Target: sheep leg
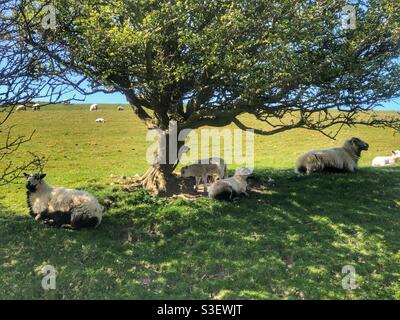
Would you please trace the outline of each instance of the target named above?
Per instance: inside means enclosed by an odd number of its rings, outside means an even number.
[[[206,174],[202,176],[202,179],[204,188],[204,192],[206,193],[208,192],[207,185],[207,178],[208,178],[207,174]]]
[[[198,187],[200,183],[201,178],[199,177],[195,177],[196,182],[195,189],[197,192],[198,188]]]
[[[48,213],[43,217],[43,219],[47,225],[59,228],[66,224],[70,224],[71,220],[71,216],[69,213],[57,211],[56,212]]]
[[[230,197],[230,201],[232,201],[234,196],[234,192],[232,187],[230,187],[230,193],[231,191]]]
[[[64,224],[60,226],[60,228],[67,229],[69,229],[74,230],[75,228],[70,224]]]

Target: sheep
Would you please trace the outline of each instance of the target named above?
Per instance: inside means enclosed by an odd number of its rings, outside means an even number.
[[[26,111],[27,110],[26,106],[22,105],[18,105],[15,110],[18,111]]]
[[[391,166],[395,165],[398,160],[400,160],[400,150],[393,150],[391,156],[381,156],[375,157],[372,161],[372,166],[377,167]]]
[[[98,110],[98,104],[93,104],[91,105],[89,110],[91,111],[95,111]]]
[[[227,168],[226,162],[222,158],[212,157],[214,158],[203,159],[196,161],[195,165],[201,165],[205,168],[200,168],[200,166],[195,166],[193,165],[184,167],[181,170],[181,176],[186,177],[194,176],[196,180],[195,190],[197,190],[201,180],[203,179],[203,184],[205,192],[207,192],[207,181],[208,176],[217,175],[219,179],[226,178],[228,177]],[[188,152],[191,148],[185,146],[181,148],[180,153],[184,153]],[[219,168],[217,169],[212,165],[215,165]],[[202,172],[205,174],[203,176]]]
[[[198,186],[201,180],[203,181],[204,191],[207,192],[207,180],[208,176],[212,175],[216,175],[220,176],[221,172],[221,167],[217,164],[211,163],[209,164],[195,163],[188,166],[185,166],[181,168],[181,176],[186,178],[189,177],[195,177],[196,181],[195,190],[198,190]]]
[[[124,111],[125,110],[124,107],[120,106],[118,106],[117,109],[117,111]]]
[[[33,111],[39,111],[41,107],[42,106],[38,103],[37,103],[33,105],[32,106]]]
[[[101,222],[102,218],[103,208],[95,197],[88,193],[83,191],[50,186],[44,179],[47,175],[35,173],[30,174],[24,173],[26,179],[27,197],[27,202],[29,210],[29,214],[37,221],[41,220],[45,223],[51,226],[75,229],[88,228],[96,228]]]
[[[250,177],[251,179],[252,170],[248,168],[241,168],[237,169],[233,177],[222,179],[215,182],[210,186],[208,195],[210,199],[223,200],[227,200],[232,201],[236,197],[245,196],[249,196],[247,192],[247,182]]]
[[[215,164],[220,167],[219,168],[220,173],[218,174],[217,175],[219,179],[226,178],[228,178],[228,171],[226,163],[225,163],[224,159],[216,157],[212,157],[212,158],[198,160],[196,163],[199,164]],[[199,176],[196,180],[198,179],[200,180]]]
[[[105,119],[103,118],[98,118],[94,121],[96,121],[96,123],[105,123]]]
[[[296,173],[304,173],[308,174],[316,172],[353,172],[358,169],[357,164],[363,150],[368,150],[369,144],[353,136],[353,138],[346,140],[342,147],[332,148],[330,149],[314,150],[307,152],[298,158],[296,163],[295,170]]]

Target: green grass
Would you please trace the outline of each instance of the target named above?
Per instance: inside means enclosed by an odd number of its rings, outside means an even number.
[[[76,232],[49,228],[34,222],[27,213],[23,181],[0,189],[0,299],[95,299],[99,298],[124,299],[200,298],[209,299],[247,298],[258,299],[400,299],[400,168],[374,169],[369,167],[372,157],[400,148],[400,138],[391,131],[361,127],[343,130],[337,141],[331,141],[316,133],[298,130],[270,137],[255,137],[255,165],[257,174],[275,179],[277,185],[260,194],[232,203],[222,203],[204,199],[193,201],[159,199],[141,191],[125,193],[110,185],[109,175],[133,175],[146,170],[145,152],[150,142],[145,141],[146,130],[130,111],[116,112],[114,106],[103,106],[99,112],[89,112],[87,106],[53,106],[40,111],[15,114],[9,124],[15,124],[14,133],[28,133],[36,127],[34,139],[22,148],[14,158],[16,162],[24,161],[28,149],[50,157],[47,166],[48,181],[53,184],[85,189],[101,199],[112,194],[117,199],[107,212],[99,229]],[[296,156],[311,148],[336,146],[349,136],[358,136],[371,145],[360,161],[361,170],[354,174],[337,174],[297,177],[292,170]],[[42,290],[40,269],[48,263],[57,269],[57,290]],[[342,290],[342,267],[346,265],[355,265],[357,286],[355,290]],[[104,117],[108,122],[99,125],[93,121],[98,117]]]

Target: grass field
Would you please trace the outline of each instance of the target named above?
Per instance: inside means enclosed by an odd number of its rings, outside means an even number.
[[[160,199],[141,191],[126,193],[111,185],[110,175],[132,175],[144,172],[147,166],[145,155],[149,142],[145,142],[146,130],[130,110],[116,112],[116,106],[110,105],[90,113],[87,106],[52,106],[37,112],[29,111],[15,114],[8,124],[15,125],[14,132],[27,134],[36,129],[33,141],[22,147],[14,158],[17,163],[26,159],[28,150],[50,157],[45,171],[51,184],[84,189],[101,199],[112,194],[117,200],[105,213],[105,218],[97,230],[75,232],[49,228],[36,223],[28,216],[23,181],[0,189],[0,299],[22,298],[27,299],[177,299],[181,298],[228,299],[400,299],[400,168],[373,169],[369,167],[373,156],[389,154],[391,149],[400,149],[400,137],[389,130],[360,127],[343,130],[335,142],[317,133],[297,130],[269,137],[255,136],[255,168],[258,175],[275,179],[276,185],[263,193],[232,203],[222,203],[204,199],[194,201]],[[350,136],[357,136],[370,143],[370,149],[362,155],[359,172],[352,174],[336,174],[298,177],[292,172],[296,156],[312,148],[336,146]],[[57,290],[44,291],[41,286],[41,268],[49,263],[57,269]],[[356,272],[356,290],[342,289],[342,268],[346,265],[354,265]],[[105,117],[106,124],[95,124],[96,117]]]

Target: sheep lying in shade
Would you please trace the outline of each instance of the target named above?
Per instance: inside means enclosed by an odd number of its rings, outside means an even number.
[[[98,226],[101,222],[102,218],[103,208],[95,197],[83,191],[50,186],[44,179],[47,174],[30,174],[24,173],[26,178],[27,198],[27,203],[30,211],[30,215],[38,221],[41,220],[52,226],[76,229],[85,228],[93,228]]]
[[[91,105],[89,110],[91,111],[95,111],[98,110],[98,104],[93,104]]]
[[[225,200],[232,201],[236,197],[244,196],[248,196],[247,189],[247,182],[252,174],[252,170],[248,168],[241,168],[237,169],[233,177],[228,178],[219,180],[215,182],[210,186],[209,191],[209,198],[220,200]]]
[[[396,162],[400,160],[400,150],[393,150],[391,156],[383,156],[375,157],[372,162],[372,166],[377,167],[393,166],[397,163]]]
[[[316,172],[352,172],[356,170],[358,161],[363,150],[368,150],[369,146],[367,143],[355,137],[345,142],[342,147],[328,149],[314,150],[308,152],[299,157],[296,163],[295,172],[298,173],[304,173],[308,174]]]

